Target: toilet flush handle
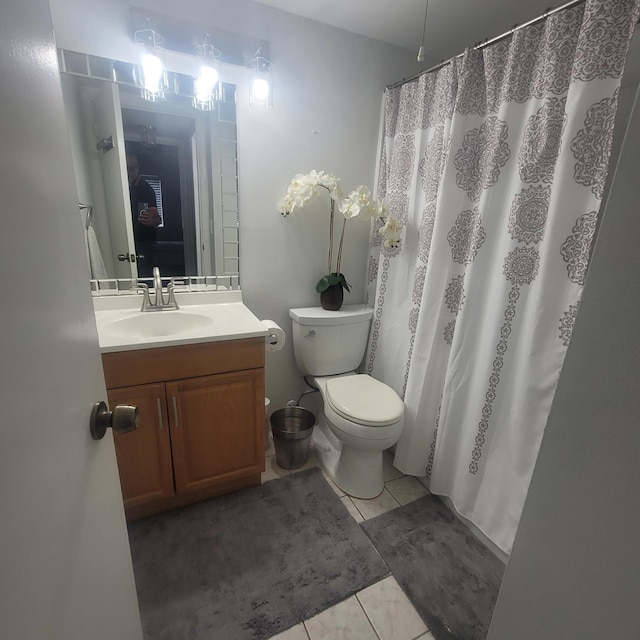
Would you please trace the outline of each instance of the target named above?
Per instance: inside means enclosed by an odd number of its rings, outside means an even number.
[[[306,338],[310,338],[315,336],[316,335],[316,331],[312,329],[303,337]]]

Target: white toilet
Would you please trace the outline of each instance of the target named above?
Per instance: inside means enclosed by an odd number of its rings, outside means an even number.
[[[344,306],[340,311],[328,311],[318,307],[291,309],[289,314],[293,322],[293,343],[297,366],[305,375],[308,382],[319,389],[323,402],[323,411],[313,432],[313,443],[324,469],[339,487],[349,495],[370,500],[380,494],[384,488],[382,452],[397,442],[403,429],[404,404],[393,389],[365,374],[355,373],[365,354],[373,310],[363,305]]]

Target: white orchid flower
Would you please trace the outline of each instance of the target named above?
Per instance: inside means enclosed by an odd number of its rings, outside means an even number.
[[[359,215],[360,207],[357,202],[351,199],[351,197],[347,197],[339,202],[339,209],[342,214],[348,219]]]
[[[371,193],[368,187],[363,185],[359,185],[350,195],[349,197],[359,202],[360,206],[367,206],[371,198]]]
[[[401,237],[402,227],[394,217],[390,216],[386,219],[385,223],[379,232],[384,237],[384,246],[388,248],[397,246],[400,242]]]
[[[290,214],[297,208],[301,208],[312,199],[320,196],[327,190],[331,204],[330,210],[332,226],[334,217],[335,204],[344,217],[337,254],[337,265],[333,267],[333,225],[330,238],[328,260],[328,275],[321,278],[315,290],[323,293],[328,287],[333,285],[332,279],[341,278],[337,281],[349,292],[349,287],[344,276],[340,272],[346,221],[352,217],[385,218],[386,210],[383,202],[372,198],[370,189],[364,185],[360,185],[346,197],[341,189],[339,180],[334,174],[323,171],[312,170],[307,174],[296,174],[292,180],[285,195],[279,204],[279,211],[284,217]],[[402,227],[395,218],[389,216],[380,231],[384,238],[384,247],[398,247],[401,241]]]
[[[291,195],[287,192],[279,204],[279,212],[284,216],[288,216],[291,212],[294,206],[294,204]]]
[[[370,193],[367,187],[361,185],[350,193],[348,197],[342,200],[339,205],[340,210],[346,218],[350,218],[359,216],[361,212],[367,207],[369,201]]]
[[[385,217],[386,212],[386,208],[383,202],[376,200],[372,200],[369,205],[367,213],[370,217],[374,218],[381,217]]]

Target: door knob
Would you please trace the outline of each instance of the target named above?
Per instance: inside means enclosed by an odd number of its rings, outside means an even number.
[[[121,262],[126,262],[135,263],[137,258],[137,260],[144,259],[145,256],[141,254],[133,254],[128,253],[124,254],[118,254],[117,259]]]
[[[99,402],[94,404],[91,414],[90,421],[90,429],[91,437],[95,440],[99,440],[103,438],[109,426],[117,433],[124,433],[136,430],[139,416],[139,410],[137,406],[129,405],[117,405],[113,411],[109,411],[105,402]]]

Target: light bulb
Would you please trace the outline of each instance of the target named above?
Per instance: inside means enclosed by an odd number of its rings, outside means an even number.
[[[217,70],[208,65],[203,65],[198,76],[195,80],[195,89],[194,94],[196,105],[206,108],[211,108],[211,103],[214,98],[214,93],[219,77]]]
[[[252,91],[253,97],[256,102],[263,103],[267,103],[269,96],[269,84],[267,80],[263,78],[256,78],[253,80]]]
[[[263,57],[262,48],[261,46],[256,53],[256,56],[250,62],[249,67],[252,71],[252,79],[249,100],[250,105],[259,108],[269,109],[272,105],[272,96],[270,83],[271,75],[271,64],[267,59]]]
[[[142,58],[143,82],[143,88],[151,94],[156,94],[161,91],[163,78],[163,68],[162,63],[159,57],[150,53],[146,53]]]

